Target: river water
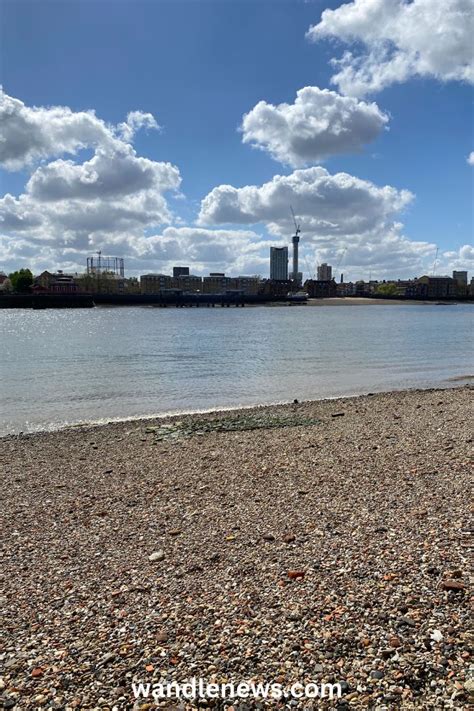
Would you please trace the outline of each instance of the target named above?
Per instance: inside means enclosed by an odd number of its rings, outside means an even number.
[[[299,306],[239,308],[161,309],[150,307],[103,307],[75,310],[0,310],[0,330],[2,335],[0,421],[0,434],[50,429],[67,424],[167,413],[302,399],[314,399],[404,388],[454,384],[451,379],[473,374],[474,306],[466,304],[448,305],[383,305]]]

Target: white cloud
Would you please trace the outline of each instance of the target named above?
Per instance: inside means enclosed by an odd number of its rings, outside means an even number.
[[[453,270],[466,270],[474,273],[474,246],[466,244],[462,246],[456,251],[446,251],[442,253],[442,257],[437,268],[438,273],[440,272],[440,268],[449,273]]]
[[[386,224],[400,211],[410,203],[413,197],[409,191],[396,189],[390,186],[379,187],[370,182],[359,179],[346,173],[331,174],[321,166],[296,171],[286,176],[277,175],[270,181],[260,186],[246,186],[239,189],[229,185],[222,185],[215,188],[202,200],[199,224],[220,224],[233,223],[244,224],[265,223],[273,234],[289,234],[293,228],[290,211],[290,204],[307,231],[321,236],[366,234]]]
[[[359,96],[378,91],[396,82],[402,82],[412,77],[431,77],[444,81],[455,80],[474,82],[474,57],[472,45],[474,30],[474,16],[471,0],[415,0],[408,2],[401,0],[354,0],[333,10],[327,8],[322,14],[320,22],[309,29],[307,36],[312,42],[325,38],[333,38],[356,46],[354,53],[347,51],[334,64],[339,70],[331,79],[345,95]],[[358,50],[361,43],[365,48],[365,52]]]
[[[33,244],[43,254],[48,250],[87,250],[101,238],[104,242],[125,234],[135,238],[174,219],[168,204],[167,193],[177,194],[181,179],[178,168],[166,162],[160,162],[137,156],[135,149],[129,142],[140,127],[158,128],[153,115],[135,111],[129,113],[126,122],[116,127],[108,126],[92,112],[73,112],[66,107],[30,108],[3,93],[0,98],[4,119],[1,150],[4,165],[10,169],[26,167],[36,161],[65,153],[72,154],[84,146],[93,150],[92,158],[82,161],[62,158],[37,166],[26,184],[25,192],[17,198],[7,193],[0,201],[0,228],[3,234],[24,249],[26,243]]]
[[[132,111],[127,116],[127,121],[118,125],[118,133],[124,140],[129,142],[133,140],[135,133],[142,128],[160,130],[160,128],[152,114],[139,111]]]
[[[90,201],[96,199],[116,199],[146,191],[163,192],[167,190],[176,190],[180,183],[179,169],[169,163],[155,162],[142,157],[137,157],[133,148],[125,143],[113,148],[98,148],[93,158],[81,164],[77,164],[72,161],[57,160],[37,169],[27,184],[26,190],[33,198],[46,202],[73,199]]]
[[[360,151],[365,144],[375,139],[383,129],[389,118],[375,103],[368,104],[353,98],[342,96],[333,91],[316,87],[306,87],[299,90],[293,104],[283,103],[276,106],[261,100],[250,112],[244,115],[241,128],[244,142],[266,151],[276,160],[294,167],[299,167],[320,162],[332,155],[343,153]]]
[[[9,170],[18,170],[39,160],[66,154],[74,154],[79,150],[85,148],[95,148],[99,146],[112,148],[117,147],[124,141],[131,141],[136,131],[142,128],[159,128],[153,115],[137,111],[129,113],[126,121],[117,127],[107,124],[96,116],[94,111],[84,111],[74,112],[70,108],[61,106],[45,107],[28,107],[21,101],[6,94],[0,86],[0,165]]]
[[[268,270],[268,243],[258,234],[251,230],[226,230],[189,227],[167,227],[162,232],[146,236],[142,233],[131,234],[125,231],[111,234],[108,230],[87,235],[82,240],[77,232],[74,241],[67,243],[57,239],[36,241],[29,235],[3,236],[0,240],[0,267],[7,272],[25,265],[37,273],[45,269],[59,268],[76,272],[84,272],[86,256],[99,249],[125,258],[127,274],[141,274],[149,272],[171,273],[172,267],[178,264],[189,265],[193,274],[205,275],[212,271],[222,271],[233,274],[266,274]]]
[[[467,159],[467,163],[472,166],[474,166],[474,151],[470,153]]]

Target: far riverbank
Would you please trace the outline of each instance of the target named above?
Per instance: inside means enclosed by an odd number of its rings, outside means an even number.
[[[434,306],[443,303],[456,304],[457,302],[453,301],[445,302],[425,301],[409,299],[388,299],[372,297],[332,297],[334,298],[313,299],[309,299],[307,304],[311,306],[355,306],[378,305],[429,305]],[[461,303],[470,303],[474,304],[474,302],[458,302]]]

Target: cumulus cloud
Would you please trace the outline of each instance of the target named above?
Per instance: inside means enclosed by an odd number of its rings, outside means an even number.
[[[128,113],[126,122],[119,124],[118,128],[118,132],[124,141],[132,141],[137,131],[141,129],[151,129],[160,130],[160,128],[152,114],[139,111],[134,111]]]
[[[121,141],[131,141],[136,131],[142,128],[159,128],[152,114],[136,111],[128,114],[127,121],[117,127],[107,124],[96,116],[94,111],[82,111],[74,112],[70,108],[61,106],[45,107],[28,107],[21,101],[6,94],[0,86],[0,165],[9,170],[19,170],[41,159],[59,156],[66,153],[73,154],[84,148],[95,148],[99,146],[112,148],[119,146]]]
[[[18,197],[7,194],[0,200],[0,229],[3,234],[24,250],[27,242],[43,254],[49,249],[90,250],[90,245],[125,234],[138,238],[146,231],[171,222],[174,216],[168,205],[168,193],[175,195],[181,181],[178,168],[166,162],[161,162],[138,156],[130,141],[139,128],[158,128],[152,115],[137,111],[129,113],[125,122],[116,127],[108,126],[92,112],[74,112],[66,107],[41,108],[25,106],[22,102],[2,94],[3,122],[0,147],[4,166],[11,169],[26,167],[40,158],[44,159],[63,154],[72,154],[86,146],[93,151],[92,157],[83,161],[61,158],[36,166],[26,184],[24,193]]]
[[[77,164],[69,160],[57,160],[37,169],[27,184],[27,192],[34,198],[44,201],[54,201],[71,199],[82,200],[119,198],[145,191],[163,192],[167,190],[176,190],[180,183],[179,169],[169,163],[157,162],[141,157],[137,157],[132,147],[128,145],[121,145],[117,148],[98,149],[92,159],[81,164]]]
[[[404,81],[412,77],[432,77],[443,81],[456,80],[474,83],[474,57],[472,47],[472,39],[474,32],[474,17],[471,0],[415,0],[408,2],[401,0],[354,0],[333,10],[327,8],[322,14],[320,22],[309,29],[307,36],[312,42],[325,38],[332,38],[356,46],[354,52],[346,51],[341,58],[333,61],[338,71],[331,79],[345,95],[359,96],[378,91],[391,84]],[[365,50],[358,50],[361,45]]]
[[[446,251],[442,253],[441,266],[446,266],[446,270],[448,273],[454,270],[466,270],[472,272],[474,271],[474,246],[472,245],[465,244],[456,251]]]
[[[231,223],[250,224],[264,222],[273,234],[288,234],[292,227],[290,208],[291,204],[307,232],[317,233],[321,236],[365,234],[382,226],[411,202],[413,196],[409,191],[396,189],[390,186],[379,187],[368,181],[364,181],[346,173],[331,174],[321,166],[296,171],[286,176],[277,175],[270,181],[260,186],[247,186],[239,188],[224,184],[215,188],[202,200],[199,218],[199,224],[222,224]]]
[[[261,236],[251,230],[215,230],[196,227],[161,227],[174,221],[178,222],[168,204],[169,196],[177,197],[181,179],[178,167],[138,156],[132,144],[133,137],[140,128],[159,128],[152,115],[136,111],[128,114],[126,121],[114,127],[106,124],[92,112],[73,112],[68,107],[32,108],[2,93],[3,125],[1,152],[4,166],[10,169],[33,168],[22,195],[6,194],[0,201],[0,264],[6,270],[27,266],[36,271],[59,268],[74,271],[84,271],[86,255],[98,249],[126,257],[128,273],[152,271],[169,271],[175,263],[188,263],[196,273],[203,273],[212,269],[237,273],[261,271],[267,262]],[[76,158],[77,151],[86,147],[92,150],[92,157],[81,161]]]
[[[268,270],[268,243],[256,231],[233,229],[224,230],[189,227],[167,227],[163,231],[149,235],[141,234],[132,234],[126,231],[111,233],[107,230],[90,234],[84,233],[82,240],[77,232],[73,241],[69,243],[57,239],[36,241],[29,235],[4,236],[0,241],[0,264],[7,265],[6,270],[27,266],[37,272],[42,270],[59,268],[72,271],[84,271],[86,256],[99,249],[125,257],[127,274],[137,274],[151,272],[171,273],[172,267],[177,264],[188,264],[194,274],[204,275],[212,271],[222,271],[234,274],[266,274]]]
[[[298,90],[294,104],[283,103],[276,106],[261,100],[250,112],[244,115],[241,128],[243,135],[243,141],[269,153],[274,159],[282,163],[297,167],[320,162],[332,155],[360,151],[365,144],[375,140],[388,121],[388,116],[382,112],[375,103],[368,103],[349,97],[344,97],[333,91],[316,87],[306,87]]]
[[[467,159],[467,163],[472,166],[474,166],[474,151],[470,153]]]

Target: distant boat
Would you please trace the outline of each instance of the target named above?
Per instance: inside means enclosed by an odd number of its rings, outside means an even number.
[[[291,302],[303,303],[307,301],[308,299],[308,295],[309,294],[304,291],[300,290],[300,291],[293,293],[289,292],[287,295],[287,300]]]

